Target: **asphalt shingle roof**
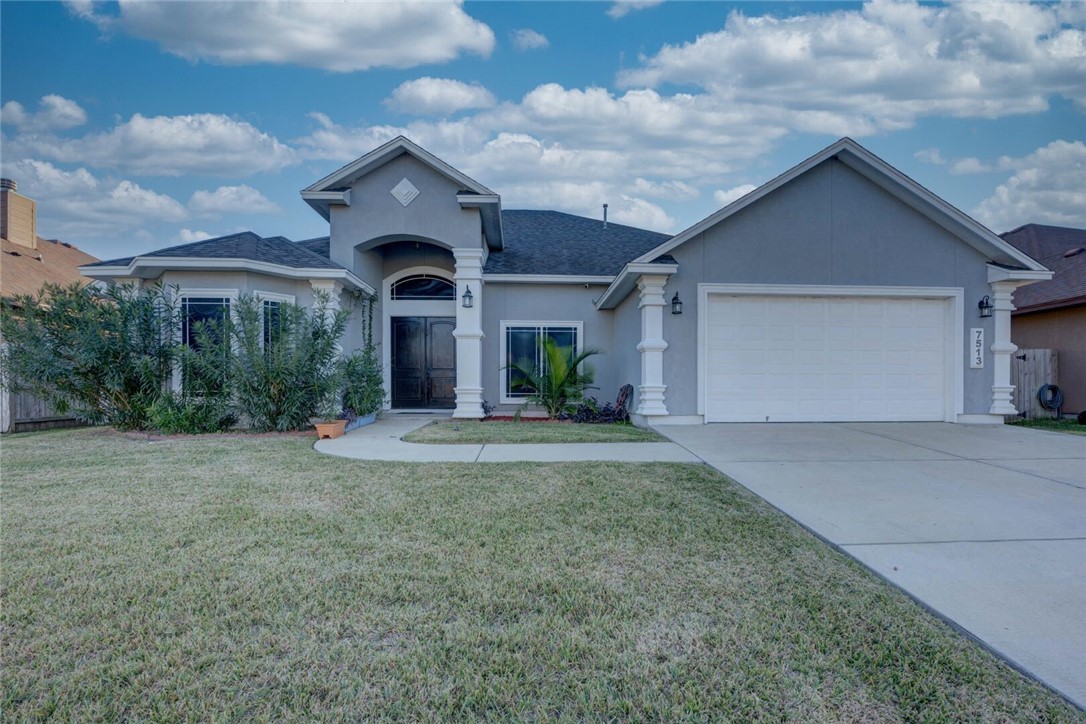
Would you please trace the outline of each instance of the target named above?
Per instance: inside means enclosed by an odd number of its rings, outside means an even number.
[[[617,275],[626,263],[668,240],[670,235],[609,222],[605,229],[601,219],[594,219],[548,210],[502,210],[502,219],[505,249],[489,255],[484,271],[489,274]]]
[[[206,259],[241,259],[274,264],[293,268],[320,269],[340,269],[344,267],[331,261],[326,254],[317,253],[304,244],[297,244],[281,236],[264,238],[252,232],[239,233],[167,248],[139,255],[143,257],[188,257]],[[129,264],[134,256],[100,262],[91,266],[121,266]]]
[[[1035,224],[1028,224],[1003,234],[1002,238],[1054,272],[1051,280],[1031,284],[1017,289],[1014,294],[1014,305],[1023,312],[1036,307],[1044,308],[1086,303],[1086,230]],[[1085,250],[1074,253],[1078,249]]]
[[[626,263],[668,240],[670,235],[609,222],[605,229],[603,221],[554,211],[524,210],[502,211],[505,250],[490,254],[484,271],[489,274],[514,274],[611,276],[618,274]],[[343,268],[329,259],[329,236],[293,242],[281,236],[263,238],[250,231],[176,246],[147,253],[142,257],[191,257],[207,259],[245,259],[297,268]],[[134,256],[104,261],[92,266],[123,266],[129,264]],[[672,261],[669,256],[656,261]]]

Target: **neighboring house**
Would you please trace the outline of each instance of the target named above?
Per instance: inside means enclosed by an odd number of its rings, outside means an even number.
[[[636,422],[933,420],[1000,422],[1012,409],[1010,375],[1012,294],[1017,287],[1051,277],[1046,268],[847,138],[843,139],[674,237],[552,211],[506,211],[499,195],[400,136],[301,191],[302,198],[330,224],[330,236],[298,242],[239,234],[83,267],[83,273],[101,280],[168,283],[193,304],[227,306],[242,292],[310,305],[314,290],[326,290],[342,300],[353,290],[377,295],[376,332],[385,367],[387,407],[406,409],[453,408],[455,418],[482,418],[484,400],[510,411],[524,400],[508,363],[534,355],[544,335],[564,345],[601,348],[606,354],[592,358],[600,398],[612,398],[625,383],[633,383]],[[994,316],[981,318],[977,304],[987,296],[995,302]],[[972,358],[973,329],[984,335],[976,362]],[[361,343],[356,330],[344,343],[348,351]]]
[[[1065,396],[1063,410],[1066,414],[1086,411],[1086,230],[1034,224],[1028,224],[1000,236],[1053,271],[1053,279],[1022,288],[1015,296],[1014,303],[1017,308],[1012,317],[1012,335],[1018,347],[1030,349],[1054,349],[1058,351],[1059,385]]]
[[[92,281],[79,273],[79,267],[96,262],[96,258],[81,251],[70,244],[37,237],[36,202],[18,193],[16,183],[9,179],[0,179],[0,296],[9,299],[15,296],[38,293],[44,284],[49,283],[66,286],[75,283],[87,283]],[[4,387],[0,393],[0,432],[6,432],[72,424],[74,420],[56,413],[45,401],[25,393],[10,394]]]

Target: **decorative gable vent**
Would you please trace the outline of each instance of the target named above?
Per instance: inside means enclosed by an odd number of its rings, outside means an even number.
[[[391,190],[391,194],[406,208],[421,192],[405,177]]]

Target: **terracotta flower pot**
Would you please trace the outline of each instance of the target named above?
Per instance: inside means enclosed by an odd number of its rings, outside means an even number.
[[[315,426],[319,439],[323,439],[327,438],[332,439],[337,438],[343,435],[347,421],[341,419],[320,423],[316,423]]]

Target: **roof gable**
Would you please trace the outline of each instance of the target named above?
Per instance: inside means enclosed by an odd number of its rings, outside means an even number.
[[[639,263],[648,262],[661,255],[665,254],[724,220],[748,207],[823,163],[835,158],[959,238],[974,247],[992,261],[1012,267],[1044,272],[1044,267],[973,219],[891,166],[851,139],[843,138],[770,181],[714,213],[634,260]]]
[[[455,184],[473,194],[494,195],[494,192],[435,156],[403,136],[398,136],[392,140],[344,166],[303,190],[303,194],[307,192],[316,192],[339,191],[349,186],[359,178],[404,153],[409,154],[447,178]]]

